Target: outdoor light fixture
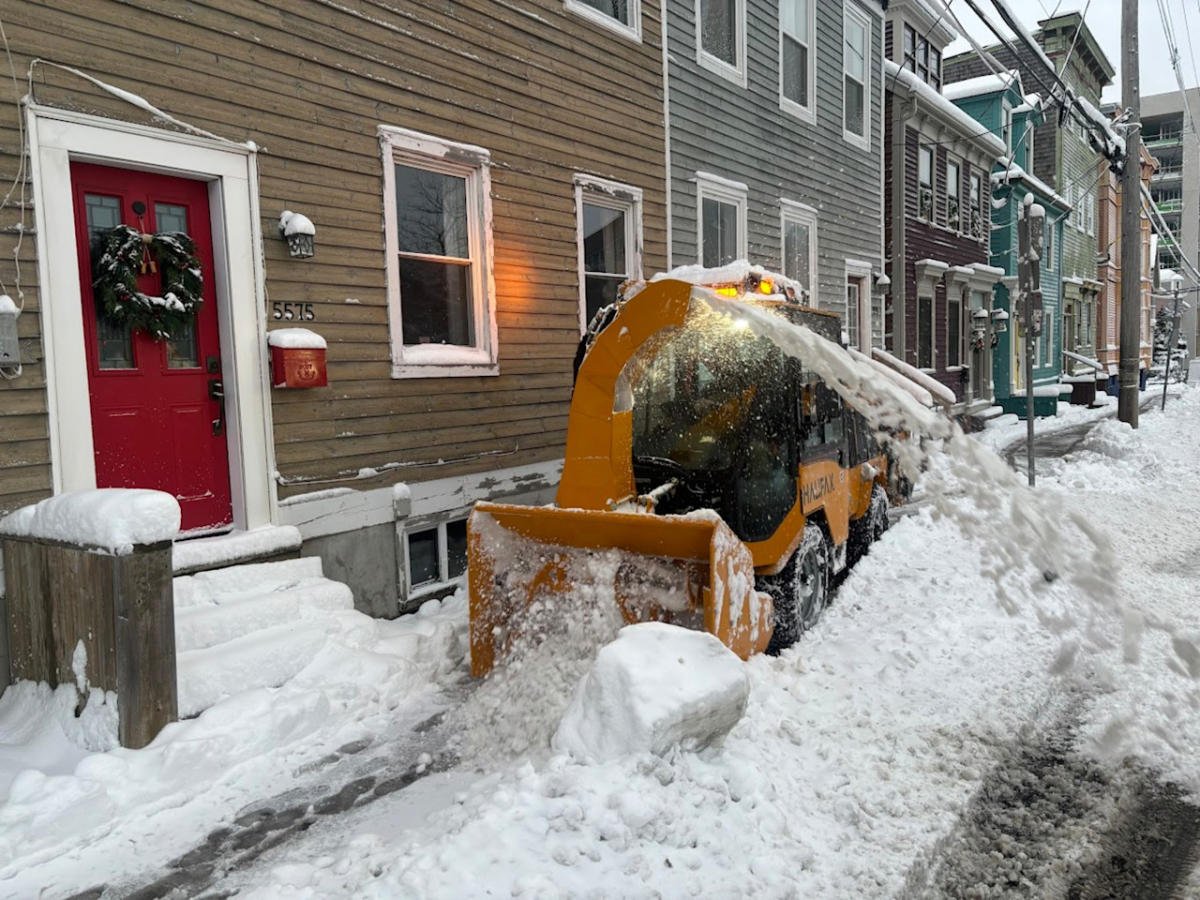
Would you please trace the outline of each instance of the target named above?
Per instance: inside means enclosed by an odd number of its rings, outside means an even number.
[[[1009,313],[1003,309],[996,309],[991,312],[992,332],[996,335],[1007,332],[1008,328]]]
[[[286,210],[281,213],[279,223],[279,232],[288,245],[290,256],[294,258],[312,258],[315,252],[314,247],[316,229],[311,220],[302,214]]]
[[[986,332],[990,317],[988,310],[979,307],[972,315],[972,329],[976,337],[982,338]]]
[[[17,321],[19,313],[16,303],[7,295],[0,295],[0,367],[20,367],[20,359]]]

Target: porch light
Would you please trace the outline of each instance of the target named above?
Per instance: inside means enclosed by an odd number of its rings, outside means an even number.
[[[993,334],[999,334],[1007,332],[1008,328],[1009,313],[1003,309],[994,309],[991,313],[992,330]]]
[[[979,307],[972,315],[972,330],[975,337],[982,338],[985,334],[987,330],[990,317],[988,310]]]
[[[290,256],[294,258],[310,258],[314,256],[315,252],[314,246],[316,229],[311,220],[302,214],[286,210],[281,213],[279,223],[279,230],[282,238],[287,242]]]

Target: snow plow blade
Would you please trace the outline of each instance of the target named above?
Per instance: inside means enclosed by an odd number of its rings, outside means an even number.
[[[753,561],[748,549],[718,516],[675,516],[477,503],[470,517],[468,527],[471,669],[475,677],[485,676],[506,654],[519,633],[521,615],[533,604],[565,595],[569,602],[612,602],[618,605],[625,622],[663,621],[711,632],[743,660],[766,649],[773,630],[770,596],[755,590]]]

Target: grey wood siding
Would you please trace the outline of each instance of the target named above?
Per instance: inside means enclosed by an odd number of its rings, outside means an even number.
[[[696,0],[668,0],[668,22],[673,264],[698,262],[696,171],[707,172],[748,185],[747,240],[750,260],[774,269],[781,266],[780,197],[814,206],[818,214],[818,294],[820,306],[841,311],[845,307],[845,259],[863,260],[880,270],[883,237],[882,152],[882,20],[874,4],[855,4],[871,19],[869,123],[870,151],[843,140],[843,1],[816,1],[816,125],[805,122],[779,108],[778,2],[747,0],[747,88],[738,85],[696,63]]]

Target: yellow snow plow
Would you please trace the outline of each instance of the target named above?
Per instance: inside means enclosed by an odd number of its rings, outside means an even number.
[[[830,575],[862,552],[887,527],[886,460],[863,420],[798,360],[746,327],[746,322],[714,312],[689,282],[666,279],[636,286],[587,337],[571,401],[564,467],[554,508],[477,503],[467,526],[472,673],[482,677],[511,649],[525,611],[554,600],[558,614],[569,614],[571,603],[615,603],[626,622],[660,620],[710,631],[741,657],[789,646],[826,606]],[[710,286],[724,295],[806,325],[838,345],[841,326],[837,315],[801,307],[775,281],[752,270],[739,283]]]

